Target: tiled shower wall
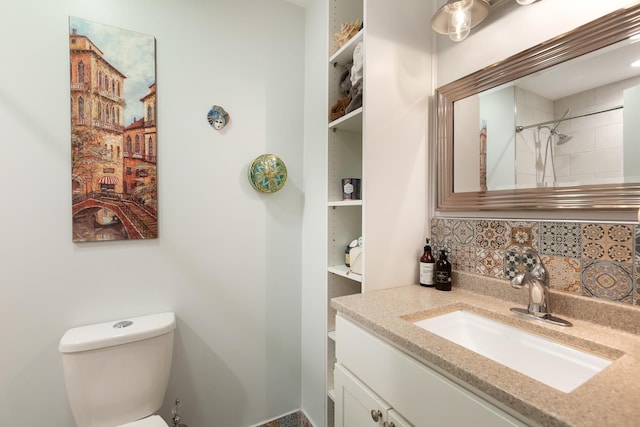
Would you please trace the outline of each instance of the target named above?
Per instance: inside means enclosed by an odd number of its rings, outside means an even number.
[[[519,272],[531,267],[532,259],[523,253],[526,248],[533,248],[539,253],[551,277],[550,283],[553,289],[591,297],[601,298],[621,303],[640,305],[640,226],[626,223],[559,222],[543,221],[514,221],[483,219],[434,218],[431,222],[431,238],[435,258],[440,249],[446,250],[453,269],[498,278],[511,279]]]

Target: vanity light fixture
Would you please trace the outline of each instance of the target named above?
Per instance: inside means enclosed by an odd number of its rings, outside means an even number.
[[[447,34],[454,41],[462,41],[468,36],[472,28],[484,20],[489,15],[490,4],[485,0],[448,0],[446,4],[439,9],[433,16],[431,20],[431,26],[434,31],[440,34]]]
[[[454,41],[463,41],[470,33],[471,29],[483,21],[488,15],[491,7],[504,2],[504,0],[448,0],[445,5],[436,11],[431,20],[431,24],[432,30],[440,34],[446,34]],[[520,5],[529,5],[539,0],[515,0]]]

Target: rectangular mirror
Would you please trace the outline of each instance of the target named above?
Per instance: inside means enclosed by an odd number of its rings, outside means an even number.
[[[640,5],[634,5],[617,11],[438,89],[436,93],[437,199],[437,210],[487,210],[580,208],[611,209],[637,208],[640,204],[640,62]]]

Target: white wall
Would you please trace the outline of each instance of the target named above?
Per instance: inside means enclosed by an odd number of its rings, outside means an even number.
[[[579,117],[574,119],[559,122],[558,131],[572,137],[564,144],[557,144],[555,149],[558,180],[564,184],[610,182],[615,183],[624,182],[623,157],[633,158],[632,152],[623,151],[623,109],[609,111],[583,117],[578,116],[621,106],[627,107],[623,96],[624,90],[640,83],[640,78],[631,78],[571,95],[554,101],[555,118],[561,118],[569,110],[567,117]],[[636,119],[629,118],[625,128],[632,124]],[[629,117],[638,117],[633,114]]]
[[[152,0],[72,0],[19,2],[0,0],[0,51],[4,57],[0,72],[0,121],[2,128],[0,159],[3,201],[0,222],[0,318],[3,328],[0,362],[0,407],[4,424],[32,426],[73,426],[65,394],[58,341],[67,327],[168,310],[176,311],[178,321],[173,372],[166,401],[182,398],[184,422],[192,426],[247,426],[299,409],[301,391],[301,250],[304,58],[304,9],[281,0],[188,1]],[[153,35],[157,37],[160,238],[156,240],[76,244],[71,243],[71,215],[68,35],[69,14]],[[252,158],[267,151],[280,155],[288,165],[289,179],[283,190],[270,196],[256,193],[247,182],[246,171]],[[212,129],[205,116],[214,103],[224,106],[232,118],[224,136]]]
[[[640,123],[637,119],[640,115],[640,85],[624,90],[624,113],[625,125],[623,130],[624,150],[625,155],[623,165],[623,176],[627,182],[635,182],[640,175],[640,165],[638,161],[640,157],[640,144],[637,143],[640,138]]]
[[[325,383],[326,351],[327,341],[326,336],[327,312],[325,303],[328,297],[326,284],[327,230],[326,187],[327,177],[327,98],[328,64],[326,56],[328,49],[328,7],[327,0],[309,0],[305,10],[306,30],[305,42],[304,159],[303,183],[304,201],[302,236],[302,382],[301,407],[314,426],[321,427],[325,425],[327,400]]]

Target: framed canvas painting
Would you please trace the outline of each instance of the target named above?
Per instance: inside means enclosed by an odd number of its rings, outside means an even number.
[[[73,242],[158,238],[157,169],[157,143],[155,49],[155,37],[74,17],[70,17],[69,25],[71,142]]]

